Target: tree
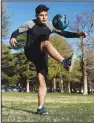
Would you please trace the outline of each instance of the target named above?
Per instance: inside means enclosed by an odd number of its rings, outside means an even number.
[[[29,62],[25,56],[23,51],[19,51],[21,52],[14,53],[13,56],[14,57],[12,62],[11,63],[12,68],[14,73],[13,73],[12,77],[14,77],[15,76],[17,80],[16,81],[20,82],[20,79],[21,81],[22,79],[21,84],[26,86],[26,89],[28,93],[29,91],[29,82],[32,81],[33,82],[35,78],[35,76],[36,74],[34,65],[30,62]]]
[[[91,6],[90,4],[88,11],[84,12],[81,13],[76,15],[76,21],[72,23],[71,28],[73,30],[77,30],[75,31],[79,32],[83,30],[86,31],[88,35],[87,34],[87,38],[83,40],[82,36],[80,39],[80,43],[78,45],[82,53],[81,60],[82,75],[83,79],[84,86],[84,90],[83,94],[85,95],[88,94],[88,86],[87,77],[86,66],[87,62],[86,55],[87,45],[90,45],[92,37],[92,33],[94,32],[94,4],[92,4]]]
[[[1,66],[2,74],[2,84],[6,79],[7,81],[9,67],[10,67],[9,61],[10,61],[12,56],[11,56],[9,48],[8,49],[7,45],[4,44],[4,38],[5,40],[8,36],[9,31],[9,27],[11,23],[9,20],[10,17],[8,13],[7,7],[5,2],[2,2],[2,22],[1,20],[2,24],[2,28],[1,26],[2,30],[2,41],[1,39],[2,45],[2,56],[1,60],[2,68]]]
[[[2,42],[2,50],[3,48],[2,53],[1,61],[2,67],[1,65],[2,74],[2,78],[1,76],[2,80],[2,85],[6,79],[6,82],[9,74],[9,72],[8,74],[10,66],[10,62],[12,59],[12,54],[11,56],[10,51],[8,47]],[[4,81],[3,82],[3,80],[4,80]]]
[[[7,6],[6,2],[2,2],[2,14],[1,12],[2,16],[2,22],[1,20],[2,24],[2,40],[3,40],[8,37],[8,35],[10,27],[11,22],[9,20],[10,16],[11,17],[8,12],[7,7]]]
[[[91,46],[89,45],[89,47],[88,50],[86,51],[86,59],[87,59],[87,64],[86,64],[87,69],[86,70],[87,71],[87,77],[88,77],[87,79],[88,79],[89,87],[88,87],[88,92],[90,93],[91,92],[93,93],[93,89],[94,89],[94,76],[93,75],[94,74],[94,45],[93,44]],[[93,43],[93,42],[92,42]]]

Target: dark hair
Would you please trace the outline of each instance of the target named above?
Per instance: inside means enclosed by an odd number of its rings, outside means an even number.
[[[36,10],[36,15],[43,11],[47,11],[46,12],[50,9],[44,5],[40,5],[36,7],[35,12]]]

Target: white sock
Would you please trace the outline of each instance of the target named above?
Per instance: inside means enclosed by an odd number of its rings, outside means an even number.
[[[40,105],[39,108],[40,109],[44,106]]]

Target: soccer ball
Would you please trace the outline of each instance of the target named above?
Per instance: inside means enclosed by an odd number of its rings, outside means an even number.
[[[52,22],[53,26],[57,29],[59,30],[63,30],[66,29],[69,23],[69,22],[66,17],[66,15],[64,15],[58,14],[54,16]]]

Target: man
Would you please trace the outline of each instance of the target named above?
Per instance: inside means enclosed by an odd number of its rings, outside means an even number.
[[[27,37],[26,46],[24,47],[24,51],[27,58],[29,60],[35,64],[36,69],[39,83],[38,94],[38,106],[37,113],[42,114],[48,114],[48,113],[45,108],[44,105],[47,89],[46,86],[46,78],[48,71],[48,67],[47,63],[48,59],[47,58],[47,54],[48,54],[54,59],[61,63],[65,68],[65,69],[70,70],[71,67],[72,69],[72,64],[74,59],[74,55],[73,55],[69,58],[68,59],[64,59],[53,46],[50,42],[49,39],[50,34],[54,32],[62,36],[69,38],[79,38],[81,36],[86,37],[85,33],[83,32],[79,33],[75,33],[62,30],[58,30],[53,27],[52,23],[51,23],[47,21],[48,17],[48,12],[49,8],[44,5],[38,5],[35,11],[36,13],[36,19],[27,22],[21,26],[15,31],[12,34],[10,40],[10,45],[14,47],[17,42],[16,41],[16,37],[22,33],[27,32]]]

